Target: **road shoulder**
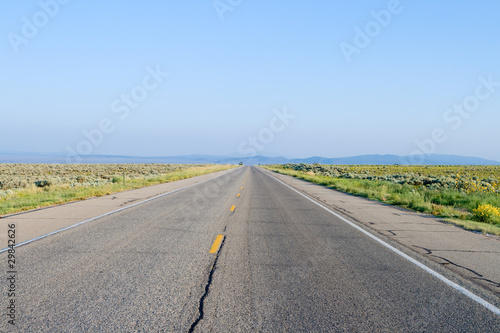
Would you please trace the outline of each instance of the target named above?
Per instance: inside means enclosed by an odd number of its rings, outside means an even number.
[[[421,214],[348,194],[329,188],[292,177],[272,172],[268,170],[260,169],[310,197],[315,199],[338,213],[389,239],[450,270],[492,292],[500,298],[500,242],[498,238],[467,231],[456,226],[446,223],[431,215]]]
[[[25,212],[4,216],[0,220],[0,244],[4,244],[0,248],[7,247],[9,225],[15,225],[16,235],[16,243],[19,244],[73,225],[98,217],[159,196],[221,176],[234,172],[239,169],[231,169],[162,184],[145,187],[138,189],[120,192],[100,197],[95,197],[80,201],[72,202]]]

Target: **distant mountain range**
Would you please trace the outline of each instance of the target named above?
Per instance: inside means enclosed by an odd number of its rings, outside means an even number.
[[[240,157],[233,155],[221,156],[196,154],[194,155],[151,157],[146,157],[115,155],[87,155],[78,157],[70,157],[69,162],[74,163],[205,163],[228,164],[237,164],[242,161],[245,165],[270,164],[302,163],[337,164],[380,164],[384,165],[401,164],[406,165],[411,164],[434,165],[500,165],[500,162],[481,158],[456,155],[441,155],[437,154],[427,155],[404,156],[392,155],[364,155],[348,157],[332,158],[320,157],[316,156],[307,158],[291,158],[262,156],[244,157]],[[0,152],[0,163],[68,163],[68,157],[64,154],[52,153]]]

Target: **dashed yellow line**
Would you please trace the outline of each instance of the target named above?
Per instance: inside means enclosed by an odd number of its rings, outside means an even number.
[[[221,234],[217,236],[213,245],[211,248],[209,253],[214,253],[218,252],[219,249],[222,242],[224,238],[224,235],[221,235]]]
[[[242,190],[243,188],[244,187],[239,188]]]
[[[235,205],[232,205],[230,209],[231,212],[235,212],[234,211],[236,207]]]
[[[241,195],[239,192],[237,195],[238,199]]]

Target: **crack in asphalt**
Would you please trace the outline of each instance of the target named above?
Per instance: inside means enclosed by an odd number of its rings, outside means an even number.
[[[427,230],[420,230],[402,229],[386,229],[385,231],[392,233],[395,236],[399,236],[394,232],[411,232],[415,233],[416,232],[420,232],[429,233],[429,231]],[[466,252],[471,252],[490,253],[498,253],[496,252],[474,251],[451,250],[450,250],[442,250],[445,251]],[[447,230],[443,231],[435,230],[431,232],[434,233],[438,233],[440,232],[445,233],[449,233],[451,232]],[[453,232],[459,232],[457,231],[450,231]]]
[[[494,251],[482,251],[464,250],[436,250],[434,251],[447,252],[453,252],[470,253],[478,253],[495,254],[499,254],[500,252]]]
[[[473,277],[472,279],[486,282],[490,283],[495,286],[495,287],[500,288],[500,283],[495,281],[490,280],[485,278],[479,278]]]
[[[121,206],[123,206],[138,200],[140,199],[131,199],[127,201],[126,201],[121,204]]]
[[[457,264],[450,260],[446,258],[440,256],[434,255],[431,249],[427,249],[427,248],[414,245],[413,244],[414,247],[419,248],[427,252],[426,254],[431,256],[442,260],[446,262],[440,264],[443,265],[451,265],[468,271],[477,276],[478,277],[471,277],[471,279],[484,281],[492,284],[496,287],[500,287],[500,283],[495,281],[490,280],[483,277],[483,275],[467,267]]]
[[[219,257],[225,241],[225,236],[222,241],[218,251],[215,259],[212,265],[209,273],[207,282],[205,286],[205,290],[201,297],[199,301],[198,312],[198,316],[193,323],[192,323],[188,332],[190,333],[194,332],[194,331],[196,327],[203,318],[204,316],[204,302],[209,293],[211,284],[213,279],[213,277]]]
[[[394,236],[397,236],[397,234],[391,230],[385,230],[390,233]]]

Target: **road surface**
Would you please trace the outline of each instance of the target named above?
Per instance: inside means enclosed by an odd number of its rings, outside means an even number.
[[[8,324],[7,307],[9,298],[5,295],[2,302],[5,313],[0,326],[2,332],[80,332],[85,331],[142,332],[301,332],[500,332],[500,315],[455,289],[311,201],[254,167],[242,167],[226,175],[98,219],[16,248],[15,325]],[[1,254],[5,273],[7,269],[7,251]],[[4,279],[4,290],[9,288]]]

